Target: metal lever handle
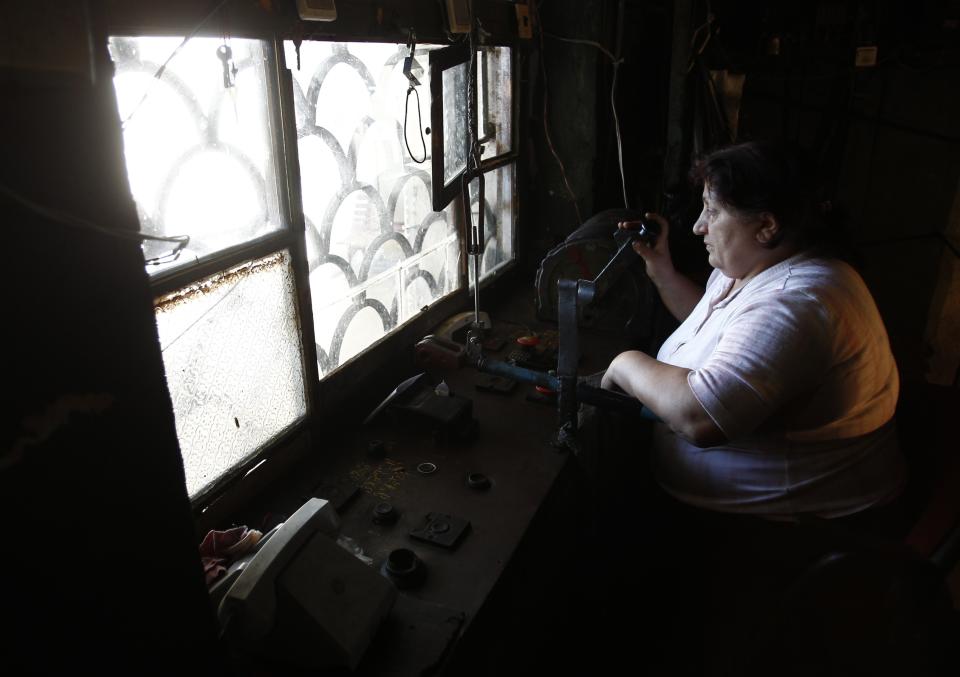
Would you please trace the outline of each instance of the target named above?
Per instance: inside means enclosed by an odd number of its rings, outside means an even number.
[[[467,351],[464,346],[434,335],[428,335],[418,342],[415,347],[415,362],[422,367],[458,368],[465,360]]]

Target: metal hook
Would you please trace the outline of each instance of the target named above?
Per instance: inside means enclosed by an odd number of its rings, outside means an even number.
[[[422,68],[416,61],[414,57],[416,46],[416,36],[414,31],[411,27],[409,30],[407,46],[409,50],[409,54],[404,58],[403,69],[403,73],[409,82],[408,96],[410,90],[421,84],[417,76],[417,72],[422,73]]]

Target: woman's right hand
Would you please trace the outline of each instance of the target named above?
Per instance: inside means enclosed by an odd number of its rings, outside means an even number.
[[[669,223],[661,214],[648,212],[644,214],[644,218],[660,225],[660,232],[653,247],[642,241],[633,242],[633,249],[644,259],[647,275],[654,281],[659,274],[673,272],[673,266],[668,244]],[[638,230],[642,224],[638,221],[625,221],[618,223],[618,228],[624,230]]]

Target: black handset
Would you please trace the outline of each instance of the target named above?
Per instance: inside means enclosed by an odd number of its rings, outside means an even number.
[[[657,240],[661,232],[660,224],[652,220],[641,218],[632,221],[639,222],[640,227],[636,229],[618,229],[614,234],[615,239],[620,247],[627,240],[638,240],[646,244],[651,247],[655,246]]]

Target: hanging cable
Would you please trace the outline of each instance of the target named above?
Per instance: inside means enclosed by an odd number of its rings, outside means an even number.
[[[548,89],[547,76],[544,58],[545,54],[544,33],[540,19],[538,6],[535,1],[531,6],[535,13],[534,21],[539,28],[540,58],[541,76],[543,80],[543,119],[545,138],[549,148],[559,167],[563,181],[574,207],[578,225],[583,222],[576,196],[568,180],[564,164],[553,143],[549,130],[548,103]]]
[[[617,146],[619,166],[624,207],[626,209],[630,208],[627,192],[624,165],[620,124],[616,107],[615,96],[618,71],[619,66],[622,60],[615,60],[613,63],[613,69],[610,99],[611,107],[614,120],[614,124]]]
[[[408,54],[404,59],[402,71],[409,84],[406,94],[404,110],[403,135],[405,145],[409,156],[416,164],[422,164],[428,159],[423,130],[419,93],[416,87],[421,84],[416,74],[423,70],[415,60],[416,44],[416,35],[414,30],[410,27],[407,41]],[[418,129],[420,133],[421,143],[423,150],[423,158],[418,160],[413,154],[408,143],[407,127],[408,121],[409,100],[411,92],[416,94],[418,121]]]
[[[629,209],[629,204],[626,187],[621,132],[615,97],[619,66],[623,63],[623,59],[615,55],[608,49],[598,42],[590,40],[562,37],[542,30],[543,35],[559,41],[577,44],[581,44],[595,47],[611,60],[613,70],[610,97],[610,102],[614,123],[623,200],[625,208]]]
[[[236,290],[244,278],[242,277],[233,283],[226,293],[208,308],[165,346],[161,346],[161,354],[170,348],[198,324],[207,317]]]
[[[408,154],[413,162],[419,164],[423,164],[427,158],[427,150],[425,146],[425,138],[423,133],[422,118],[421,118],[419,94],[415,87],[411,85],[407,90],[405,105],[403,129],[404,140]],[[417,159],[413,154],[408,143],[407,128],[407,123],[410,93],[416,94],[416,101],[418,117],[418,129],[420,133],[421,142],[423,150],[423,155],[422,159]]]
[[[97,232],[109,236],[121,239],[136,241],[141,243],[145,240],[177,243],[175,247],[168,253],[162,256],[146,260],[147,265],[155,265],[177,259],[190,240],[190,235],[162,236],[157,236],[139,232],[108,228],[54,208],[39,204],[20,194],[5,184],[0,183],[0,192],[23,207],[46,219],[71,227]]]
[[[469,63],[466,83],[467,91],[467,105],[468,156],[463,178],[462,190],[465,211],[470,229],[468,243],[468,255],[473,258],[474,280],[474,327],[477,331],[483,328],[479,312],[479,290],[484,229],[485,207],[485,185],[482,167],[482,151],[474,130],[477,119],[476,87],[474,85],[474,74],[477,56],[475,42],[475,36],[477,29],[477,20],[474,14],[472,0],[468,0],[468,8],[471,19],[471,29],[468,35]],[[476,221],[472,220],[469,184],[474,177],[478,182],[478,213]]]
[[[542,31],[545,36],[562,42],[566,42],[576,44],[581,44],[595,47],[602,52],[612,61],[618,61],[618,58],[608,49],[600,43],[596,41],[584,39],[563,37],[546,31]]]
[[[703,53],[710,41],[713,35],[713,25],[716,18],[712,10],[711,0],[707,0],[706,5],[706,21],[695,29],[691,37],[690,46],[691,52],[686,71],[688,74],[692,71],[694,67],[696,59]],[[705,36],[697,47],[697,41],[700,35],[706,29]]]

